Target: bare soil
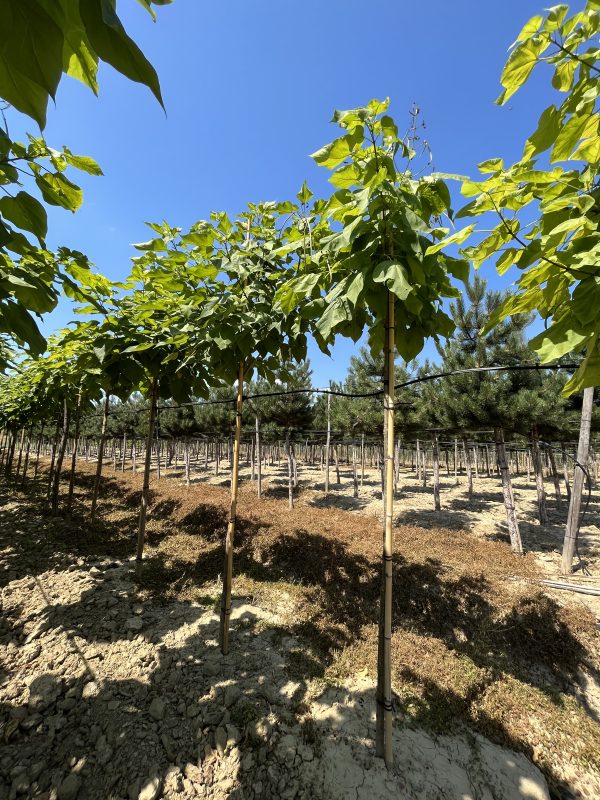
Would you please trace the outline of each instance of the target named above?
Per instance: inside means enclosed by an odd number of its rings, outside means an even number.
[[[42,498],[44,476],[24,494],[4,486],[0,518],[3,619],[0,697],[3,724],[0,768],[5,796],[105,798],[269,797],[548,798],[546,783],[555,798],[600,797],[600,710],[597,703],[598,631],[594,608],[587,597],[549,591],[540,582],[556,568],[565,511],[549,498],[550,525],[535,524],[533,483],[515,482],[526,556],[517,559],[508,547],[498,478],[478,479],[472,504],[451,476],[443,478],[442,512],[434,513],[432,491],[403,470],[396,505],[393,636],[396,768],[389,774],[373,756],[373,720],[381,525],[379,519],[380,489],[372,471],[355,499],[347,466],[324,499],[320,470],[301,467],[294,509],[288,509],[285,465],[268,470],[263,500],[257,500],[252,482],[242,481],[234,567],[236,607],[230,657],[220,657],[217,645],[219,590],[229,497],[228,478],[195,472],[191,487],[184,486],[179,469],[152,483],[144,569],[138,584],[132,568],[142,476],[105,469],[98,521],[90,525],[88,511],[92,464],[79,463],[72,520],[47,517]],[[598,574],[598,493],[594,492],[583,527],[580,550],[590,585]]]

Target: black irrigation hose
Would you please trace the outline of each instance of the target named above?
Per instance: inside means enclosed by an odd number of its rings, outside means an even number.
[[[412,379],[403,383],[395,384],[394,389],[399,390],[409,386],[437,379],[472,373],[522,371],[530,371],[572,369],[577,369],[579,364],[522,365],[481,367],[466,368],[433,374]],[[304,394],[320,394],[353,399],[368,398],[376,398],[385,394],[385,389],[364,393],[352,393],[327,389],[301,388],[286,391],[258,393],[251,395],[243,395],[243,401],[263,398],[289,396]],[[197,401],[167,406],[158,406],[156,410],[174,410],[189,407],[212,405],[233,405],[236,401],[235,397],[230,399]],[[140,408],[138,409],[120,409],[128,413],[141,413],[148,410],[148,408]],[[410,406],[414,404],[400,401],[395,403],[395,406]],[[86,418],[102,416],[101,413],[87,414]],[[109,416],[120,411],[117,407],[109,412]]]

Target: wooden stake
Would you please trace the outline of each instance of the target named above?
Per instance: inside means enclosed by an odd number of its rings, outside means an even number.
[[[572,562],[575,551],[580,521],[580,514],[585,475],[585,470],[588,458],[592,416],[594,393],[594,387],[584,388],[580,432],[577,453],[577,459],[574,474],[568,513],[562,557],[562,574],[568,574],[572,573]]]
[[[231,503],[225,543],[225,565],[223,581],[220,626],[220,641],[222,654],[227,655],[229,651],[229,626],[231,610],[231,597],[233,566],[233,551],[237,504],[238,486],[238,475],[239,455],[242,425],[243,395],[244,369],[244,363],[240,362],[239,368],[236,407],[236,415],[235,434],[233,448],[231,490]]]
[[[512,550],[521,556],[523,552],[522,544],[516,511],[511,481],[507,462],[503,431],[501,428],[495,428],[495,435],[497,458],[502,480],[504,501]]]

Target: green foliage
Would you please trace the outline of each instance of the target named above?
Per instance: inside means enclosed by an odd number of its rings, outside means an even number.
[[[373,100],[364,108],[336,112],[333,118],[344,134],[312,155],[317,163],[333,170],[330,180],[337,189],[326,205],[316,203],[313,211],[318,248],[314,248],[310,258],[299,259],[294,276],[279,288],[278,299],[284,309],[296,309],[297,317],[313,320],[313,331],[320,348],[326,353],[336,335],[340,334],[358,341],[366,327],[369,332],[369,345],[373,354],[382,350],[388,288],[395,296],[397,309],[396,345],[401,356],[408,361],[419,354],[427,337],[450,335],[453,324],[442,308],[442,298],[457,296],[449,276],[465,278],[466,262],[435,252],[434,244],[449,231],[437,225],[438,217],[445,212],[451,217],[449,191],[439,176],[413,177],[409,169],[414,152],[399,138],[396,125],[386,113],[388,102]],[[397,165],[396,158],[406,159],[402,167]]]
[[[105,61],[130,79],[147,85],[162,104],[159,82],[155,71],[136,45],[127,35],[116,13],[116,3],[109,0],[4,0],[0,7],[0,28],[3,32],[3,43],[0,53],[0,95],[18,110],[34,119],[42,129],[45,125],[47,105],[50,98],[55,99],[57,88],[63,74],[76,78],[98,93],[97,72],[99,61]],[[149,3],[143,3],[150,10]]]
[[[80,207],[83,197],[81,189],[64,173],[68,166],[94,175],[102,175],[101,169],[91,157],[74,155],[66,146],[60,151],[50,148],[42,137],[29,135],[27,143],[12,141],[5,116],[0,127],[0,187],[4,195],[0,198],[0,331],[34,355],[39,355],[47,345],[39,330],[36,317],[54,309],[62,291],[71,296],[86,293],[96,280],[82,270],[83,256],[77,255],[79,287],[67,267],[73,258],[49,252],[44,245],[48,226],[46,210],[38,198],[21,188],[23,184],[35,186],[44,202],[74,212]],[[100,60],[109,63],[128,78],[146,84],[163,104],[156,72],[125,32],[116,12],[116,3],[111,0],[5,0],[0,6],[0,27],[3,37],[0,53],[0,99],[35,120],[44,129],[48,101],[55,98],[58,85],[64,73],[74,77],[98,93],[97,70]],[[11,361],[0,353],[0,371],[4,371]],[[141,4],[154,16],[149,0],[141,0]],[[32,234],[37,241],[33,243],[27,234]]]
[[[600,383],[600,196],[598,181],[600,165],[600,70],[598,66],[598,33],[600,29],[600,7],[597,0],[587,0],[583,10],[568,17],[568,5],[555,6],[544,16],[536,16],[526,24],[513,46],[501,79],[504,90],[498,101],[501,105],[524,84],[535,67],[541,64],[550,65],[557,101],[541,113],[536,131],[527,139],[521,160],[507,168],[499,158],[478,165],[485,179],[463,182],[463,195],[474,198],[456,216],[478,216],[492,211],[500,221],[483,240],[463,252],[478,266],[493,256],[500,275],[514,265],[521,271],[515,295],[506,298],[487,322],[488,330],[509,315],[537,311],[546,322],[546,329],[530,343],[545,364],[571,352],[586,353],[580,367],[564,388],[570,394]]]

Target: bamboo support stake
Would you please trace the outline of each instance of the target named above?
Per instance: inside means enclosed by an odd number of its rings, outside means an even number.
[[[229,651],[229,627],[231,611],[231,597],[233,566],[233,549],[236,518],[238,486],[238,475],[239,455],[242,425],[243,395],[244,369],[244,363],[240,362],[239,368],[236,407],[235,434],[233,448],[231,490],[231,503],[225,543],[225,564],[222,595],[220,626],[220,641],[222,654],[227,655]]]
[[[572,563],[576,545],[580,519],[580,514],[585,475],[585,470],[588,458],[593,405],[594,393],[594,387],[584,388],[580,432],[577,453],[577,457],[569,506],[562,557],[562,574],[568,574],[572,573]]]
[[[153,378],[150,385],[150,404],[143,479],[143,484],[140,505],[136,560],[136,571],[138,579],[141,573],[141,567],[143,556],[145,533],[145,529],[149,492],[150,472],[154,430],[157,413],[158,378]]]

